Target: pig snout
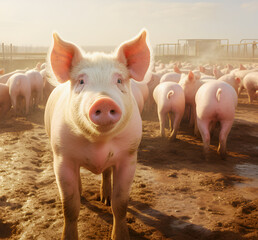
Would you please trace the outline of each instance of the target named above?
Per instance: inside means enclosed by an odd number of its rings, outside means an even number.
[[[102,97],[104,98],[97,99],[91,106],[89,110],[89,117],[91,121],[95,124],[99,126],[105,126],[112,125],[116,123],[120,120],[122,113],[121,109],[120,108],[112,99],[107,97]]]

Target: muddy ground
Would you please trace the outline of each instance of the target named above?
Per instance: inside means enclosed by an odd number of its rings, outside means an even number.
[[[177,240],[210,239],[234,240],[241,239],[258,239],[258,101],[249,105],[246,93],[243,93],[239,99],[235,121],[228,139],[228,156],[227,160],[221,160],[216,151],[218,143],[218,132],[214,134],[211,144],[212,157],[209,162],[202,160],[202,140],[193,136],[193,130],[188,127],[187,123],[182,122],[178,137],[174,143],[159,137],[159,124],[156,114],[148,115],[143,115],[143,138],[139,149],[137,169],[131,191],[127,219],[131,239],[170,239]],[[52,163],[52,155],[43,124],[44,106],[26,118],[20,117],[16,118],[12,117],[0,123],[0,239],[40,240],[47,239],[59,239],[62,231],[63,219],[59,195],[54,175]],[[112,218],[111,209],[98,201],[100,182],[100,176],[81,169],[83,191],[81,202],[81,208],[78,225],[80,239],[110,239],[112,227]]]

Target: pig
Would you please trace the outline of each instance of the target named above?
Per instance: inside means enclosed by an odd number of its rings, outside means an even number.
[[[48,80],[48,76],[47,71],[45,68],[41,70],[40,73],[42,77],[43,81],[43,101],[44,105],[46,103],[48,98],[50,94],[56,86],[51,84]]]
[[[11,99],[9,93],[9,87],[5,84],[0,83],[0,120],[4,118],[5,117],[7,112],[10,110],[11,106]]]
[[[156,72],[149,72],[148,81],[147,79],[148,92],[149,92],[147,101],[144,103],[146,103],[145,105],[146,107],[145,108],[147,112],[152,112],[153,108],[154,101],[153,96],[153,91],[155,88],[160,82],[161,77],[166,73],[169,71],[165,69],[164,69],[160,71],[155,73]]]
[[[166,115],[168,114],[170,122],[170,131],[171,133],[169,137],[170,140],[175,140],[180,124],[182,118],[184,114],[185,106],[185,99],[184,92],[182,88],[178,83],[172,82],[162,82],[164,83],[160,83],[154,90],[153,93],[153,97],[157,105],[157,109],[160,125],[160,133],[161,137],[165,137],[165,123]]]
[[[238,78],[241,80],[240,83],[238,91],[238,95],[240,95],[243,89],[244,89],[243,82],[244,77],[249,73],[253,72],[257,72],[258,70],[258,69],[245,69],[244,67],[244,70],[242,65],[240,65],[240,69],[238,70],[233,70],[229,73],[236,75],[234,76]]]
[[[258,72],[250,72],[252,73],[248,73],[243,79],[243,85],[246,90],[247,90],[249,101],[250,104],[251,102],[252,104],[253,100],[257,99],[258,81]]]
[[[234,119],[235,111],[237,104],[238,97],[236,92],[233,87],[224,81],[217,80],[215,81],[210,81],[202,85],[198,90],[195,97],[196,109],[196,113],[197,125],[201,135],[203,142],[203,150],[205,159],[209,160],[210,131],[212,126],[214,126],[216,122],[220,123],[219,143],[218,150],[222,159],[226,159],[226,148],[227,138],[232,126]]]
[[[167,81],[174,82],[178,83],[179,82],[181,77],[181,73],[173,72],[167,72],[169,73],[165,73],[160,79],[160,83],[165,82],[169,82]]]
[[[31,69],[25,73],[27,76],[30,82],[31,86],[31,105],[34,109],[43,99],[43,88],[44,82],[43,84],[43,79],[39,71],[35,69]],[[36,68],[40,68],[40,63],[38,63]]]
[[[237,77],[233,74],[226,74],[222,76],[217,80],[220,80],[226,82],[232,86],[238,94],[238,89],[241,81],[240,78]]]
[[[213,70],[213,74],[216,79],[218,79],[224,75],[226,74],[223,74],[223,73],[220,69],[215,66],[214,66]]]
[[[101,201],[111,205],[113,217],[112,239],[129,239],[126,217],[130,188],[133,181],[137,159],[137,151],[142,135],[142,122],[138,107],[130,87],[130,77],[137,81],[142,81],[150,63],[151,53],[147,43],[147,30],[143,30],[134,38],[121,44],[113,54],[96,53],[86,54],[75,44],[61,39],[57,33],[53,34],[53,45],[48,58],[49,59],[47,69],[50,69],[60,84],[52,92],[46,104],[44,120],[46,131],[50,139],[54,161],[54,169],[63,207],[64,225],[62,239],[78,239],[77,223],[80,207],[80,196],[82,187],[80,177],[80,167],[83,167],[96,174],[102,174],[102,180],[100,193]],[[113,175],[113,187],[111,196],[111,171]]]
[[[182,75],[180,80],[179,83],[182,88],[183,88],[185,96],[185,104],[189,106],[190,106],[190,127],[194,126],[195,122],[195,95],[200,86],[204,83],[203,81],[199,80],[197,80],[193,72],[191,70],[188,75]]]
[[[15,115],[17,115],[19,111],[23,111],[22,107],[20,107],[21,101],[22,103],[21,99],[22,97],[25,101],[25,114],[28,115],[29,111],[30,102],[31,92],[31,86],[30,81],[27,76],[26,74],[21,73],[18,73],[14,74],[8,79],[7,84],[9,87],[9,93],[11,98],[11,102],[14,110]]]
[[[2,67],[0,70],[0,75],[2,75],[6,72],[5,71]]]
[[[6,84],[8,80],[13,74],[18,73],[24,73],[29,69],[26,69],[22,70],[16,70],[12,72],[5,74],[1,76],[0,77],[0,83],[2,83]]]
[[[220,70],[223,75],[226,74],[228,74],[234,69],[232,65],[231,64],[227,64],[226,67]]]

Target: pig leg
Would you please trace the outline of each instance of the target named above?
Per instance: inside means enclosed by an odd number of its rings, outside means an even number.
[[[113,191],[111,204],[113,213],[113,219],[112,240],[129,240],[129,234],[126,222],[126,215],[128,203],[129,195],[130,188],[132,183],[136,167],[137,157],[135,152],[131,159],[126,159],[118,165],[113,169]]]
[[[26,110],[26,115],[28,115],[30,106],[30,96],[26,96],[25,98]]]
[[[11,100],[14,112],[15,116],[17,116],[17,97],[15,96],[11,98]]]
[[[200,134],[197,123],[197,119],[195,116],[194,130],[194,134],[197,138],[198,136],[199,138]]]
[[[194,103],[192,106],[191,104],[190,110],[191,108],[190,113],[190,121],[189,126],[192,127],[193,127],[195,123],[196,113],[196,106]]]
[[[247,89],[248,97],[249,99],[249,103],[252,103],[256,96],[256,90],[251,89]]]
[[[181,114],[177,113],[176,112],[173,124],[173,130],[169,138],[172,142],[174,139],[175,141],[176,137],[180,124],[181,120],[183,116]]]
[[[218,150],[217,150],[220,154],[221,158],[224,159],[226,158],[226,146],[227,138],[232,126],[233,122],[234,121],[221,121],[221,128],[219,136],[219,143]]]
[[[69,239],[78,240],[77,221],[79,215],[80,205],[80,197],[79,174],[79,166],[75,166],[71,161],[67,159],[63,159],[62,157],[58,157],[54,155],[54,169],[59,190],[61,198],[62,205],[64,217],[64,226],[63,230],[62,239]]]
[[[169,120],[169,124],[170,132],[174,131],[173,130],[173,126],[174,120],[175,122],[174,116],[172,112],[169,112],[168,115]]]
[[[209,153],[210,139],[209,126],[209,122],[204,120],[197,119],[197,122],[198,128],[200,132],[203,142],[203,151],[205,159],[208,160],[209,158]]]
[[[160,125],[160,133],[161,137],[165,137],[165,114],[162,113],[164,112],[158,112],[159,121]]]
[[[107,168],[102,174],[102,179],[100,193],[101,200],[105,205],[110,206],[111,204],[111,174],[112,170],[111,168]]]

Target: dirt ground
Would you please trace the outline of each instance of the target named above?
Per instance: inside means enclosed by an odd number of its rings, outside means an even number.
[[[228,158],[222,161],[216,151],[218,143],[218,135],[216,131],[211,142],[211,158],[209,162],[203,160],[201,139],[193,136],[193,129],[189,128],[186,122],[182,122],[176,142],[172,142],[159,137],[159,125],[156,113],[148,116],[143,114],[143,136],[138,155],[138,163],[133,185],[131,191],[127,219],[131,239],[143,240],[152,239],[192,240],[197,239],[221,240],[258,239],[258,101],[249,105],[246,93],[241,94],[236,113],[236,118],[228,139]],[[45,132],[43,121],[44,110],[43,106],[26,118],[20,117],[16,118],[12,117],[0,123],[0,239],[38,240],[49,239],[60,239],[63,222],[63,218],[59,196],[52,165],[52,155],[48,139]],[[83,189],[78,227],[80,239],[110,239],[112,227],[112,215],[110,207],[104,206],[99,200],[100,175],[95,175],[82,168],[81,173]]]

